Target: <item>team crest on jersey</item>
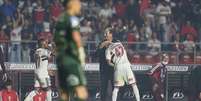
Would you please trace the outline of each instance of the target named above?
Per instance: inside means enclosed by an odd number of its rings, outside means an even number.
[[[79,26],[79,19],[78,18],[73,16],[74,17],[70,17],[71,25],[72,27],[76,27]]]

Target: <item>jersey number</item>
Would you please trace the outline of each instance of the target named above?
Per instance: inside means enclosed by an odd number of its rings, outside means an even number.
[[[119,57],[123,56],[124,52],[124,50],[122,46],[119,46],[115,48],[115,54],[118,58]]]

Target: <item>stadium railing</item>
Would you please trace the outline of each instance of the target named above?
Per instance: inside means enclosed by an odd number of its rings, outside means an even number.
[[[163,42],[159,44],[152,44],[152,46],[159,46],[159,48],[151,48],[147,45],[151,44],[147,42],[133,42],[127,43],[129,42],[123,42],[124,45],[127,51],[127,53],[131,63],[136,64],[152,64],[160,61],[160,55],[164,53],[167,53],[170,57],[170,64],[201,64],[201,51],[200,53],[201,47],[201,43],[189,44],[185,46],[183,43],[178,43],[177,45],[174,43],[168,42],[170,43],[164,42]],[[3,48],[6,62],[11,62],[18,63],[16,62],[23,63],[30,63],[34,62],[33,56],[34,52],[38,45],[37,46],[37,41],[24,41],[16,42],[9,41],[5,42],[0,42],[0,47]],[[89,63],[94,63],[98,62],[98,59],[96,53],[96,49],[98,45],[98,42],[92,41],[88,41],[83,45],[85,46],[86,56],[86,62]],[[54,63],[55,63],[55,57],[49,60]]]

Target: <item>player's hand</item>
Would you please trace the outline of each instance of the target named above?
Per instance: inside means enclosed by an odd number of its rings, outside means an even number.
[[[100,48],[106,47],[110,46],[108,45],[111,44],[111,42],[109,41],[105,41],[101,43]]]
[[[3,78],[2,79],[3,81],[7,81],[8,78],[7,73],[3,73]]]
[[[150,72],[146,73],[148,76],[151,76],[152,74],[153,73]]]
[[[85,86],[77,86],[75,89],[76,96],[81,99],[84,100],[86,100],[88,97],[88,92]]]
[[[82,67],[83,66],[85,65],[85,54],[83,46],[82,48],[81,46],[78,50],[79,54],[79,59]]]

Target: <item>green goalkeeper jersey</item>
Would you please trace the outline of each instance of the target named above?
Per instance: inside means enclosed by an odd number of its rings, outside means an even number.
[[[56,42],[58,56],[67,56],[75,59],[78,60],[78,49],[76,44],[72,37],[72,35],[74,31],[78,31],[78,33],[80,29],[79,20],[76,16],[70,16],[66,13],[62,13],[64,14],[60,14],[62,15],[60,16],[55,28],[55,33],[54,38],[55,44]]]
[[[55,27],[54,40],[56,45],[57,55],[57,63],[59,79],[60,83],[60,87],[68,91],[71,91],[75,86],[80,85],[86,85],[86,79],[84,75],[83,68],[81,67],[81,63],[79,59],[78,47],[77,47],[76,43],[73,39],[73,32],[79,32],[80,28],[79,21],[78,17],[72,16],[68,15],[70,14],[64,13],[59,17],[59,19]]]

